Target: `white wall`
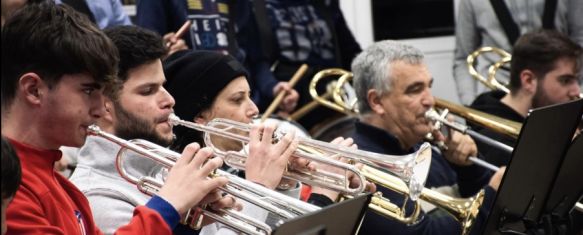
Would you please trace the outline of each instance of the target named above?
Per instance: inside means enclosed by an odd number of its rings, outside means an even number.
[[[416,39],[412,39],[400,40],[406,43],[410,44],[422,50],[425,54],[428,67],[434,78],[433,94],[438,97],[460,104],[457,94],[453,77],[453,53],[455,45],[455,40],[454,36],[446,36],[444,37],[439,37]],[[374,42],[373,36],[373,32],[371,4],[371,0],[340,0],[340,6],[343,11],[346,20],[349,27],[352,31],[357,41],[360,43],[361,47],[365,48]],[[455,0],[456,4],[460,0]]]

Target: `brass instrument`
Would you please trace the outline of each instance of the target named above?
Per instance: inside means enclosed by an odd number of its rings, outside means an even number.
[[[339,192],[343,194],[355,195],[363,192],[365,185],[365,178],[355,166],[329,158],[329,156],[342,156],[354,161],[388,170],[409,184],[412,198],[415,198],[423,187],[427,176],[431,160],[431,151],[428,143],[424,145],[417,152],[404,156],[396,156],[380,154],[354,149],[304,137],[296,136],[299,146],[292,155],[336,167],[347,173],[351,171],[359,180],[359,188],[350,188],[347,178],[347,174],[341,175],[323,171],[317,171],[313,172],[305,170],[291,169],[284,173],[284,177],[300,181],[308,184],[325,188]],[[215,119],[204,125],[182,120],[172,114],[169,118],[171,124],[178,125],[204,132],[204,140],[206,145],[213,148],[216,154],[223,157],[226,164],[237,169],[245,169],[246,156],[238,152],[222,150],[214,144],[211,135],[222,137],[245,144],[249,143],[250,125],[226,119]],[[274,141],[278,141],[284,133],[277,132]],[[312,150],[316,150],[321,154],[314,154]]]
[[[328,69],[318,72],[311,81],[309,86],[309,90],[310,94],[315,101],[320,104],[333,110],[349,115],[353,115],[354,113],[350,108],[340,105],[336,102],[330,101],[322,95],[318,94],[317,87],[318,82],[325,77],[335,75],[340,77],[338,82],[332,84],[332,89],[331,93],[334,99],[339,99],[344,90],[343,87],[339,87],[341,81],[343,81],[350,77],[352,77],[352,73],[341,69]],[[341,84],[349,84],[344,82]]]
[[[473,138],[492,146],[505,151],[512,154],[513,148],[505,144],[486,136],[472,130],[467,126],[463,124],[447,120],[444,115],[440,115],[435,109],[430,109],[425,113],[425,117],[435,123],[440,123],[449,127],[463,134],[469,135]],[[479,165],[497,172],[498,169],[499,168],[491,164],[476,157],[471,157],[467,158],[471,161]],[[446,112],[450,110],[446,110]]]
[[[475,64],[479,56],[486,53],[493,53],[497,54],[501,57],[501,61],[511,61],[511,54],[507,52],[502,49],[494,47],[482,47],[468,55],[466,60],[469,72],[472,77],[480,82],[489,88],[493,90],[502,90],[509,94],[509,89],[503,83],[496,80],[495,76],[489,76],[486,78],[478,72],[475,68]],[[499,63],[498,68],[503,64],[505,63]]]
[[[435,97],[435,107],[442,109],[447,109],[451,112],[467,120],[478,124],[489,129],[498,133],[517,139],[523,124],[516,122],[501,118],[497,116],[486,113],[476,110],[460,105],[458,105],[443,99]]]
[[[462,234],[468,234],[479,212],[479,209],[483,201],[485,193],[483,189],[473,196],[468,198],[454,198],[444,194],[425,188],[423,188],[419,196],[420,199],[440,207],[450,214],[460,222],[462,229]],[[399,207],[390,202],[388,199],[383,198],[381,193],[378,192],[374,194],[369,207],[377,212],[384,211],[381,214],[399,221],[406,224],[413,224],[419,219],[420,209],[419,202],[415,202],[415,211],[408,217],[406,217],[405,206]],[[409,195],[408,189],[407,185],[398,178],[371,167],[364,166],[361,170],[367,178],[376,184],[384,187],[404,195]]]
[[[508,90],[507,85],[499,81],[496,77],[497,72],[505,65],[511,62],[511,54],[507,52],[502,49],[494,47],[482,47],[475,51],[467,57],[467,62],[469,71],[473,78],[481,82],[489,88],[493,90],[501,90],[505,92],[505,93],[509,93],[509,88]],[[500,60],[495,63],[491,64],[488,69],[488,73],[487,78],[485,78],[477,72],[474,66],[477,57],[482,54],[489,52],[493,52],[501,56]],[[583,93],[579,94],[579,98],[583,98]]]
[[[299,215],[311,212],[319,209],[318,207],[276,192],[218,169],[210,177],[225,177],[229,180],[228,184],[220,188],[220,190],[256,205],[285,219],[293,218]],[[180,154],[144,140],[134,140],[128,141],[102,131],[97,125],[93,125],[88,128],[88,134],[98,136],[106,139],[121,146],[116,158],[116,167],[118,171],[123,178],[136,185],[141,192],[151,196],[157,193],[164,183],[160,180],[150,177],[132,175],[127,172],[124,166],[123,159],[126,155],[125,153],[129,150],[136,153],[141,157],[145,157],[158,163],[168,170],[175,165],[176,160],[180,157]],[[270,226],[262,222],[236,211],[229,209],[225,209],[215,212],[200,208],[192,208],[180,223],[186,224],[195,229],[199,229],[201,225],[201,215],[205,215],[242,233],[255,235],[270,234],[272,230]]]
[[[350,111],[343,108],[328,100],[332,98],[333,93],[342,91],[335,89],[337,82],[331,82],[326,88],[326,92],[323,94],[319,94],[316,88],[319,82],[325,78],[329,76],[343,76],[351,73],[345,70],[338,68],[332,68],[330,69],[325,69],[315,74],[310,83],[309,88],[310,95],[312,96],[313,100],[309,103],[300,108],[290,115],[289,120],[298,120],[306,114],[311,111],[319,105],[323,105],[336,111],[349,115],[353,114]]]

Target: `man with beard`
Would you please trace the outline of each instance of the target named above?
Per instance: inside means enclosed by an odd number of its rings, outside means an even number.
[[[161,38],[154,33],[132,26],[121,26],[108,29],[104,32],[113,42],[119,51],[120,59],[118,75],[120,82],[105,92],[106,96],[104,115],[97,120],[97,124],[105,131],[127,140],[136,139],[143,139],[162,146],[169,146],[173,139],[172,125],[168,121],[168,117],[173,111],[174,99],[163,87],[165,79],[160,58],[164,56],[166,51]],[[101,137],[88,137],[87,141],[78,153],[78,166],[70,179],[83,193],[89,200],[97,226],[106,234],[112,234],[122,225],[132,218],[134,208],[144,204],[151,197],[138,191],[136,186],[122,178],[116,170],[116,156],[121,147]],[[147,176],[162,179],[161,167],[156,163],[128,150],[123,163],[128,173],[136,177]],[[214,191],[214,200],[221,199],[209,205],[214,209],[235,206],[235,200],[231,197],[222,197],[219,191]],[[178,225],[173,232],[187,230],[186,226]]]
[[[512,121],[523,122],[528,113],[532,109],[565,102],[579,98],[581,90],[579,83],[582,75],[578,74],[581,64],[582,48],[564,35],[555,31],[541,30],[528,33],[519,38],[514,47],[511,63],[510,81],[508,94],[502,91],[494,91],[483,93],[474,100],[471,107]],[[498,166],[505,165],[509,162],[511,154],[482,143],[478,142],[478,149],[487,161]],[[473,127],[480,132],[510,146],[514,146],[516,140],[510,137],[502,135],[481,126]]]

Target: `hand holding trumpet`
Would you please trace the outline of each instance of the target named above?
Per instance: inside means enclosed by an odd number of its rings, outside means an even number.
[[[181,216],[185,215],[188,210],[195,207],[203,202],[213,204],[217,207],[228,207],[233,205],[234,201],[229,202],[221,201],[222,197],[217,197],[213,192],[219,188],[227,184],[228,180],[223,177],[219,177],[209,178],[208,175],[222,165],[222,159],[217,157],[206,161],[212,154],[212,150],[208,148],[200,148],[199,144],[194,143],[187,146],[180,157],[170,171],[164,185],[159,191],[158,196],[162,197],[176,209]]]

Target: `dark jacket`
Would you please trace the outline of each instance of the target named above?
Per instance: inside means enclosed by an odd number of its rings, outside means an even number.
[[[479,111],[485,112],[511,121],[515,121],[521,123],[524,121],[524,117],[508,106],[500,101],[507,94],[502,91],[492,91],[481,94],[474,100],[470,107]],[[511,157],[511,153],[498,149],[482,142],[476,141],[480,153],[484,158],[485,160],[497,166],[507,165]],[[476,124],[470,123],[471,128],[479,133],[512,147],[514,147],[516,143],[516,139],[496,132],[482,126]]]
[[[495,198],[495,191],[487,185],[491,176],[490,172],[478,166],[459,167],[452,165],[437,152],[433,150],[430,171],[425,186],[427,188],[439,188],[457,184],[461,197],[474,196],[481,188],[485,189],[485,197],[470,234],[480,234]],[[434,210],[428,213],[422,212],[421,220],[412,225],[407,225],[380,215],[369,209],[364,219],[359,234],[461,234],[461,224],[451,216],[440,210]],[[411,153],[417,150],[418,146],[407,150],[401,148],[398,140],[390,134],[380,129],[361,122],[356,122],[356,132],[352,137],[360,149],[378,153],[394,155],[403,155]],[[386,197],[399,206],[403,204],[404,199],[403,195],[377,185],[377,189]],[[406,204],[407,216],[414,210],[414,205],[409,199]]]

